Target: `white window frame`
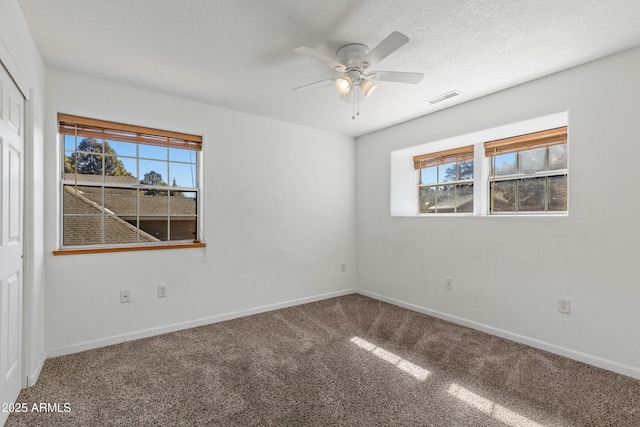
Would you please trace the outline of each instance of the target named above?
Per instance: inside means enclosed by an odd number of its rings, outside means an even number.
[[[486,158],[490,161],[490,171],[487,187],[489,193],[488,208],[489,215],[563,215],[567,213],[568,203],[568,151],[567,126],[535,132],[495,141],[485,143]],[[520,200],[519,195],[520,185],[525,179],[544,178],[544,210],[525,210],[520,208]],[[514,211],[495,211],[493,206],[495,194],[492,190],[492,183],[514,181]],[[549,210],[550,187],[549,182],[549,177],[565,177],[565,210]],[[538,171],[522,172],[522,154],[541,148],[545,148],[545,169]],[[495,159],[502,154],[513,154],[515,158],[515,172],[510,174],[497,175],[495,170],[496,166]],[[565,157],[565,168],[551,169],[550,156],[550,148],[563,145]],[[504,153],[491,154],[492,150],[488,148],[486,144],[499,144],[514,140],[520,140],[521,147],[510,148]],[[547,142],[536,145],[536,138],[546,138]],[[513,147],[507,143],[506,147]],[[526,143],[529,146],[521,146]]]
[[[461,215],[473,215],[473,210],[470,212],[457,212],[457,200],[458,194],[457,187],[470,184],[475,186],[475,170],[474,173],[474,177],[467,179],[457,179],[450,181],[441,181],[439,175],[441,166],[447,165],[455,163],[456,173],[456,178],[459,178],[458,173],[458,166],[461,161],[474,161],[474,171],[475,169],[475,159],[473,158],[465,160],[455,158],[450,161],[445,159],[429,166],[416,169],[418,173],[418,214],[427,216],[448,214]],[[431,213],[422,211],[420,207],[421,199],[421,190],[427,188],[445,187],[446,186],[453,186],[454,204],[454,212],[438,212],[438,204],[436,201],[435,211]],[[422,183],[422,169],[437,167],[436,171],[437,177],[436,182],[432,183]],[[475,197],[472,193],[472,205],[475,205]],[[414,157],[414,164],[416,161]]]
[[[568,180],[568,168],[549,170],[548,165],[549,161],[548,156],[548,151],[549,147],[547,147],[547,170],[528,173],[521,172],[512,174],[498,175],[494,176],[490,175],[487,182],[489,197],[488,203],[490,215],[565,215],[568,210],[568,200],[567,201],[567,209],[562,211],[550,211],[548,206],[549,198],[549,184],[545,182],[545,195],[544,199],[545,209],[540,211],[533,211],[521,210],[519,207],[518,188],[519,190],[518,182],[525,179],[558,177],[563,176]],[[503,182],[506,181],[516,181],[515,211],[491,211],[491,184],[494,182]],[[520,157],[519,154],[526,150],[516,153],[517,168],[519,168]],[[568,161],[568,144],[567,146],[567,163]],[[568,182],[566,191],[568,199]],[[493,158],[489,158],[490,163]]]
[[[81,122],[85,120],[102,124],[134,129],[131,134],[140,133],[142,141],[120,140],[123,142],[135,144],[135,155],[117,157],[136,162],[137,175],[141,175],[140,161],[151,161],[166,164],[168,171],[172,164],[195,165],[194,175],[195,187],[171,186],[170,182],[165,185],[146,185],[139,183],[140,176],[135,177],[136,183],[112,182],[105,179],[105,141],[119,141],[118,137],[90,137],[100,141],[102,150],[101,161],[102,162],[101,175],[93,175],[65,174],[64,161],[68,152],[65,148],[65,137],[69,134],[59,133],[59,138],[61,158],[60,197],[60,250],[54,251],[54,255],[62,255],[91,252],[118,251],[199,247],[205,246],[202,234],[202,194],[200,180],[202,164],[201,137],[191,135],[115,123],[60,114],[59,121],[77,119]],[[65,207],[64,203],[65,189],[70,187],[83,187],[100,188],[102,196],[99,205],[102,214],[86,216],[100,217],[100,228],[101,242],[89,244],[64,244],[64,229]],[[118,213],[112,213],[105,206],[105,192],[108,189],[136,190],[135,225],[130,226],[136,230],[137,242],[112,243],[105,243],[105,217],[118,217]],[[172,212],[171,206],[172,196],[167,196],[167,213],[149,214],[141,214],[140,209],[141,192],[153,190],[194,193],[195,197],[195,214],[184,214]],[[153,241],[141,241],[139,235],[145,233],[140,224],[140,216],[166,219],[167,227],[167,240]],[[171,239],[171,218],[188,218],[195,218],[195,237],[189,238]],[[166,159],[147,158],[141,155],[140,146],[154,147],[168,150]],[[192,151],[194,155],[193,161],[186,162],[170,158],[171,148],[177,148]],[[198,144],[187,141],[185,145],[176,145],[175,141],[179,140],[180,136],[199,138]],[[166,147],[158,143],[145,143],[144,138],[157,139],[164,139],[168,140]],[[76,136],[76,146],[87,136]],[[98,176],[103,179],[85,179]],[[148,131],[148,134],[141,134],[142,131]],[[171,181],[169,175],[166,180]]]

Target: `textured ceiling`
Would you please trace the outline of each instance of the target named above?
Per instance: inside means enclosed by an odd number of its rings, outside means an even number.
[[[340,0],[18,0],[46,66],[90,75],[250,113],[353,136],[357,136],[632,47],[640,45],[640,0]],[[292,51],[303,44],[333,58],[340,45],[357,42],[373,48],[394,30],[406,34],[411,41],[378,64],[379,70],[421,72],[426,76],[418,86],[381,81],[375,94],[360,106],[360,116],[352,121],[352,105],[340,101],[331,83],[290,91],[295,87],[336,75],[329,67]],[[457,88],[462,95],[432,106],[427,99]]]

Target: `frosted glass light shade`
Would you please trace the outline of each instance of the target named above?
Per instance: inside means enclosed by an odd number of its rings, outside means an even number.
[[[378,85],[368,80],[362,79],[361,78],[359,85],[363,93],[365,98],[367,98],[374,93]]]
[[[335,84],[337,90],[341,95],[345,95],[349,93],[351,88],[352,83],[352,79],[350,76],[346,75],[344,76],[336,79]]]

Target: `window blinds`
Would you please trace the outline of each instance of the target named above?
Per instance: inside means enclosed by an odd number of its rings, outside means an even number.
[[[433,166],[469,160],[474,158],[474,146],[465,146],[467,147],[462,147],[428,154],[415,156],[413,157],[414,167],[417,170]]]
[[[202,149],[202,137],[195,135],[143,127],[81,117],[63,114],[58,114],[59,130],[60,134],[65,134],[93,138],[129,142],[199,151]]]
[[[567,142],[567,126],[523,135],[498,140],[490,141],[484,143],[485,151],[485,155],[488,157],[531,149],[547,147],[554,145],[563,144]]]

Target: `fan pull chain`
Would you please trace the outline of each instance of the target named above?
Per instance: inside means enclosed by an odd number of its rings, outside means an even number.
[[[357,94],[358,89],[359,91],[359,86],[355,85],[354,89],[352,92],[352,97],[353,95],[352,102],[352,120],[355,120],[356,116],[360,116],[359,107],[359,98],[360,98]],[[356,110],[356,103],[357,105],[357,113]]]

